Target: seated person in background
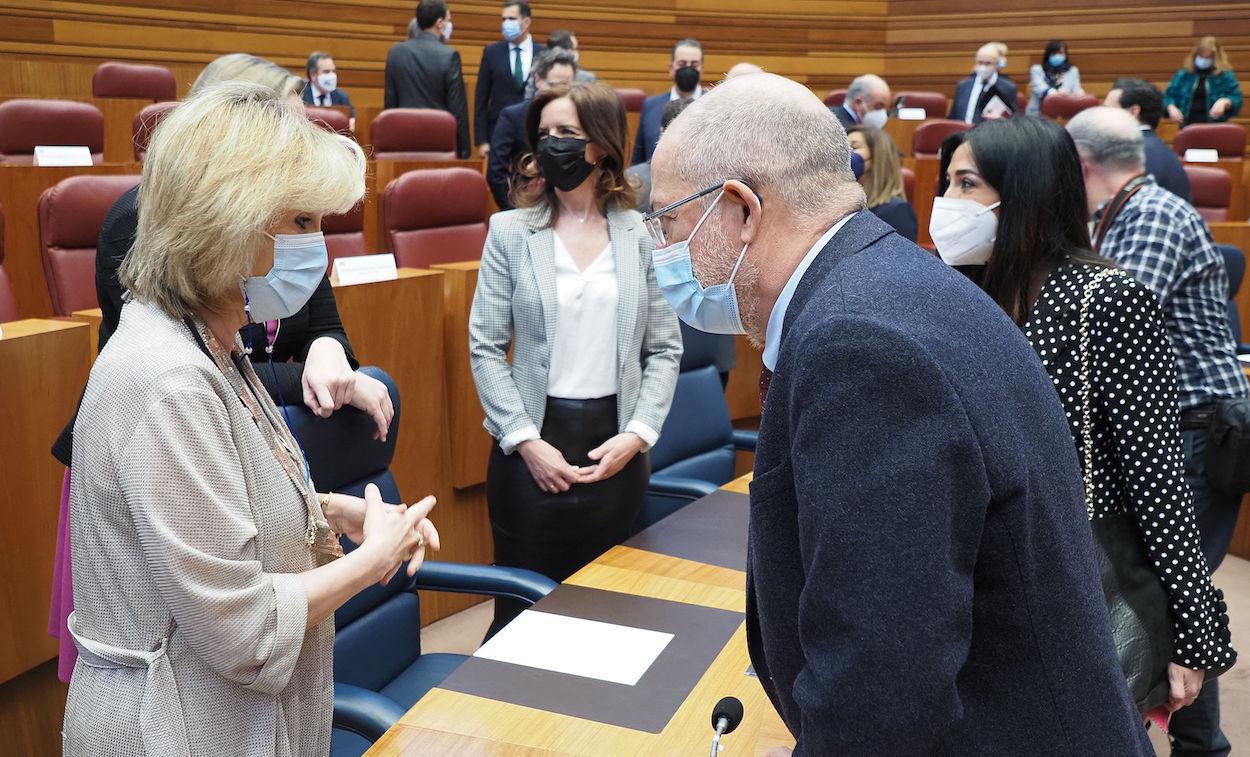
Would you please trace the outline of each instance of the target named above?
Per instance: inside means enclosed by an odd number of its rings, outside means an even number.
[[[888,109],[891,103],[891,90],[883,78],[872,74],[864,74],[854,79],[848,87],[843,103],[830,109],[847,130],[860,123],[875,128],[883,128],[888,118]]]
[[[848,137],[852,150],[861,156],[864,162],[864,169],[858,180],[866,194],[868,207],[877,217],[891,225],[897,232],[910,241],[915,242],[917,237],[918,223],[914,210],[906,199],[904,183],[898,151],[891,137],[882,130],[860,125],[851,127],[848,131]]]
[[[1181,161],[1172,148],[1157,136],[1155,132],[1163,112],[1163,94],[1156,86],[1142,79],[1124,78],[1116,81],[1104,101],[1104,105],[1125,109],[1139,121],[1144,144],[1146,172],[1151,175],[1160,186],[1188,202],[1191,202],[1190,184]]]
[[[765,70],[756,64],[746,62],[739,62],[730,68],[725,74],[725,78],[728,79],[743,75],[754,73],[761,73]]]
[[[307,84],[303,92],[303,100],[306,104],[321,107],[339,106],[349,108],[349,128],[354,131],[356,111],[347,93],[337,87],[337,70],[334,60],[328,53],[317,51],[310,55],[306,64]]]
[[[1079,69],[1070,63],[1066,42],[1061,40],[1052,40],[1047,44],[1040,64],[1034,64],[1030,69],[1030,99],[1025,113],[1036,116],[1040,114],[1042,100],[1052,92],[1065,92],[1077,94],[1085,94],[1081,86]]]
[[[1223,122],[1239,114],[1243,101],[1241,90],[1225,50],[1214,36],[1206,36],[1199,40],[1169,83],[1164,96],[1164,104],[1168,118],[1183,127],[1193,123]]]
[[[974,124],[983,121],[986,108],[997,97],[1005,112],[1014,112],[1018,106],[1016,85],[1007,77],[999,75],[999,63],[1002,57],[998,48],[993,42],[979,48],[975,58],[974,73],[957,84],[955,95],[948,118]]]
[[[532,150],[533,146],[529,144],[526,129],[526,117],[530,100],[508,106],[500,112],[490,144],[488,158],[487,181],[499,210],[507,210],[512,208],[509,194],[518,158]],[[548,49],[538,55],[533,67],[533,79],[537,92],[544,92],[554,86],[571,83],[575,80],[577,69],[576,59],[573,53],[564,49]]]
[[[628,167],[626,174],[627,178],[637,180],[639,184],[638,204],[637,209],[644,214],[650,212],[651,207],[650,195],[651,191],[651,182],[650,161]],[[660,127],[661,136],[672,122],[693,100],[688,99],[670,100],[665,106],[661,114]]]

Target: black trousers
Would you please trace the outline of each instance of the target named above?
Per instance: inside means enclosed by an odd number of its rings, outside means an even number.
[[[497,442],[492,448],[487,475],[487,499],[494,541],[495,565],[526,568],[543,574],[556,581],[562,581],[612,547],[625,540],[644,503],[650,472],[649,455],[640,452],[614,477],[593,484],[575,485],[563,493],[546,493],[538,487],[519,451],[505,456]],[[617,401],[615,396],[588,400],[548,398],[541,436],[575,466],[594,465],[586,454],[618,433]],[[487,639],[526,607],[517,601],[496,599],[494,620]]]

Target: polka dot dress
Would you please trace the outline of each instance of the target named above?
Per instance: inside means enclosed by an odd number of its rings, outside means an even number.
[[[1178,389],[1172,351],[1155,295],[1130,276],[1106,277],[1094,295],[1089,312],[1093,423],[1094,518],[1127,511],[1135,514],[1147,552],[1169,593],[1175,626],[1173,661],[1188,668],[1212,670],[1228,668],[1237,657],[1230,643],[1227,612],[1221,594],[1213,587],[1199,541],[1190,492],[1184,478],[1184,464],[1179,427]],[[1057,388],[1082,462],[1082,412],[1079,346],[1080,304],[1085,285],[1102,269],[1091,265],[1070,263],[1056,268],[1043,287],[1025,331]]]

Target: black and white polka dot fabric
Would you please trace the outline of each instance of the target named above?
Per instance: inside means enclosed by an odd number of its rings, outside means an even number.
[[[1225,604],[1211,582],[1205,558],[1201,552],[1190,492],[1186,483],[1180,433],[1177,380],[1172,351],[1155,294],[1127,275],[1106,277],[1094,294],[1089,313],[1093,421],[1094,518],[1121,512],[1135,513],[1146,549],[1168,591],[1175,623],[1174,662],[1189,668],[1213,670],[1228,668],[1237,656],[1231,646]],[[1102,268],[1069,262],[1056,269],[1045,283],[1025,330],[1057,388],[1082,461],[1081,420],[1082,405],[1079,349],[1080,303],[1085,286]]]

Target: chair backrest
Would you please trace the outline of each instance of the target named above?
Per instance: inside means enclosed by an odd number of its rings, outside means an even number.
[[[831,108],[836,107],[844,103],[847,90],[843,88],[841,89],[833,89],[825,96],[823,101],[825,105]]]
[[[322,231],[325,237],[330,265],[338,258],[358,256],[368,254],[364,234],[364,206],[363,201],[344,214],[322,216]]]
[[[132,122],[132,137],[135,161],[140,162],[144,160],[153,132],[162,119],[179,104],[175,101],[165,101],[145,106],[134,118]]]
[[[1217,244],[1216,248],[1223,256],[1230,286],[1228,304],[1228,322],[1235,344],[1239,346],[1241,342],[1241,327],[1239,310],[1236,301],[1236,297],[1244,278],[1246,264],[1245,255],[1241,249],[1231,245]]]
[[[914,198],[916,178],[913,170],[903,166],[901,169],[903,180],[905,196],[909,204],[914,204]]]
[[[92,86],[93,98],[128,98],[145,99],[155,101],[176,99],[176,79],[170,70],[162,66],[134,64],[118,62],[104,62],[98,67],[92,78]]]
[[[78,310],[98,307],[95,284],[97,240],[103,220],[119,197],[139,182],[139,175],[82,175],[67,178],[45,191],[38,201],[40,252],[54,313],[59,316],[67,316]]]
[[[424,268],[436,264],[480,259],[487,234],[489,189],[480,173],[465,167],[452,168],[411,171],[390,182],[383,192],[383,229],[399,266]]]
[[[1188,149],[1195,148],[1216,149],[1220,158],[1231,159],[1244,159],[1247,140],[1246,128],[1239,124],[1227,123],[1217,123],[1215,124],[1193,124],[1185,127],[1178,131],[1172,141],[1173,150],[1182,158]]]
[[[627,113],[639,113],[641,110],[646,97],[644,90],[636,88],[616,88],[615,90],[621,102]]]
[[[932,158],[938,156],[943,141],[951,134],[967,130],[971,127],[962,121],[943,119],[930,119],[919,125],[912,135],[912,156],[918,158]]]
[[[1022,114],[1026,113],[1028,102],[1028,98],[1023,92],[1018,90],[1017,93],[1017,108],[1016,112]]]
[[[1185,164],[1184,169],[1189,181],[1191,190],[1192,205],[1207,222],[1221,222],[1228,221],[1232,190],[1232,180],[1230,174],[1223,169]]]
[[[306,106],[305,111],[306,115],[309,120],[327,130],[348,136],[352,136],[349,119],[347,115],[337,109],[312,106]]]
[[[104,121],[101,111],[92,104],[65,100],[15,99],[0,103],[0,163],[17,164],[32,164],[34,147],[45,145],[72,146],[88,146],[95,164],[103,161]]]
[[[457,126],[454,116],[446,111],[433,109],[395,108],[382,111],[374,119],[370,127],[370,138],[374,158],[402,160],[455,160],[457,144],[456,130]]]
[[[700,367],[683,370],[679,375],[672,405],[656,445],[651,451],[652,475],[669,475],[695,478],[718,484],[726,483],[733,478],[736,456],[733,445],[732,426],[719,374],[714,364],[710,363]]]
[[[1100,101],[1096,97],[1086,94],[1079,94],[1059,91],[1048,94],[1042,102],[1041,107],[1041,114],[1051,119],[1069,119],[1084,110],[1099,105]]]
[[[946,96],[940,92],[928,91],[904,91],[896,93],[896,100],[902,98],[902,107],[912,108],[917,107],[924,109],[928,118],[944,118],[948,111],[948,101]]]

